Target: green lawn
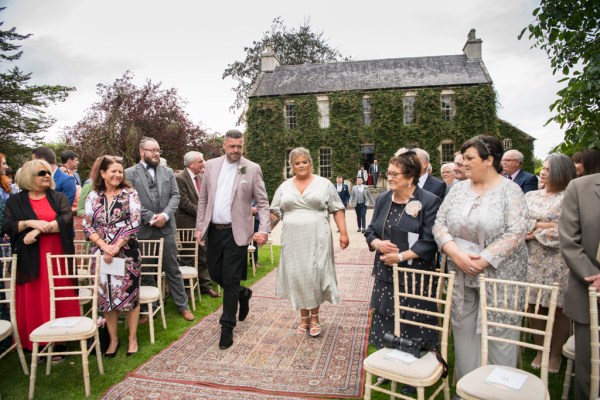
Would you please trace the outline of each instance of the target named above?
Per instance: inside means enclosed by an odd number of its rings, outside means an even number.
[[[91,392],[90,399],[98,399],[110,387],[123,379],[129,373],[180,337],[191,325],[180,317],[173,303],[168,301],[166,305],[167,330],[163,330],[158,318],[155,325],[156,340],[154,344],[150,344],[147,324],[139,327],[138,331],[139,351],[135,356],[125,358],[127,335],[122,322],[119,326],[119,334],[122,345],[115,359],[103,359],[105,371],[104,375],[99,375],[94,355],[90,358]],[[82,372],[80,358],[70,357],[63,363],[52,367],[51,376],[45,376],[45,365],[38,368],[36,383],[36,399],[84,399],[84,393]],[[24,376],[15,351],[0,360],[0,398],[3,400],[27,398],[29,378]],[[273,246],[275,257],[275,265],[271,266],[268,248],[261,248],[259,252],[259,261],[261,268],[257,269],[257,276],[249,279],[246,285],[252,285],[275,267],[279,256],[279,246]],[[216,310],[221,303],[221,299],[213,299],[204,294],[194,313],[198,320]],[[560,374],[550,374],[550,397],[557,400],[561,396],[565,365],[563,364]],[[533,354],[527,351],[523,356],[523,365],[531,372],[529,367]],[[387,399],[388,397],[378,393],[373,393],[373,399]],[[449,363],[452,369],[453,361],[452,348],[450,347]],[[375,350],[372,346],[369,346],[369,354]]]

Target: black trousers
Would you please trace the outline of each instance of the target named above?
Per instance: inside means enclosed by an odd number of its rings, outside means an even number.
[[[355,209],[355,210],[357,217],[357,224],[359,229],[366,229],[366,217],[367,207],[365,203],[359,203],[361,204],[356,204]]]
[[[245,299],[249,294],[248,289],[240,284],[243,277],[245,278],[247,251],[248,246],[238,246],[235,242],[231,228],[225,229],[217,229],[211,224],[209,228],[206,243],[208,268],[211,279],[219,284],[223,289],[223,310],[220,322],[222,328],[232,329],[236,326],[237,318],[238,303],[240,298]]]

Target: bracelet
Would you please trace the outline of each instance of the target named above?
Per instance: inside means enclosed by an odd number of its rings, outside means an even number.
[[[404,260],[404,258],[401,252],[398,253],[399,262],[403,262]]]

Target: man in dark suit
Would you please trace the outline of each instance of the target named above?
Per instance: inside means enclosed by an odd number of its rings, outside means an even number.
[[[372,179],[372,183],[374,187],[377,187],[378,178],[380,173],[378,162],[375,158],[372,163],[369,167],[369,173]]]
[[[207,161],[198,203],[196,230],[196,237],[200,245],[206,245],[208,266],[211,278],[223,288],[223,311],[220,319],[221,333],[219,344],[220,349],[228,349],[233,343],[233,330],[238,319],[243,322],[249,313],[249,301],[253,292],[239,283],[247,277],[247,247],[253,240],[260,246],[266,243],[270,229],[268,199],[263,181],[262,171],[259,165],[243,157],[243,148],[244,142],[242,133],[237,130],[231,130],[226,133],[223,147],[226,155]],[[254,233],[254,221],[251,204],[255,200],[260,222],[258,232]],[[239,301],[239,318],[236,317]]]
[[[589,394],[591,382],[591,353],[590,316],[588,296],[588,287],[593,286],[600,292],[600,231],[599,227],[600,215],[600,173],[578,178],[571,181],[566,190],[558,225],[561,253],[569,269],[569,278],[564,300],[564,313],[574,320],[575,346],[575,399],[589,399]]]
[[[61,153],[61,160],[62,164],[66,167],[69,175],[73,176],[75,180],[77,185],[81,187],[82,185],[82,181],[80,176],[77,171],[78,166],[79,162],[79,155],[71,150],[67,150]]]
[[[140,162],[134,166],[125,170],[125,176],[132,184],[138,193],[141,202],[142,222],[137,238],[151,240],[164,239],[163,261],[163,267],[169,287],[169,291],[178,310],[186,321],[194,321],[194,316],[189,309],[187,296],[177,258],[175,213],[178,207],[180,197],[178,188],[175,178],[171,169],[160,165],[160,148],[155,139],[146,137],[142,139],[139,145]],[[147,316],[140,318],[140,323],[147,322]]]
[[[179,205],[175,216],[177,228],[188,228],[195,229],[196,225],[198,198],[205,166],[205,162],[202,153],[195,151],[190,151],[184,155],[184,168],[180,173],[176,175],[176,180],[180,195]],[[207,294],[214,298],[221,296],[213,290],[206,260],[206,251],[204,247],[197,245],[199,247],[198,252],[198,272],[200,289],[201,293]],[[193,257],[191,259],[183,258],[182,263],[195,267]]]
[[[411,150],[415,151],[415,152],[421,163],[421,174],[418,185],[419,187],[432,193],[439,197],[443,201],[446,191],[446,184],[442,180],[438,179],[427,173],[428,167],[430,162],[430,158],[428,153],[424,150],[419,148],[415,148]]]
[[[502,159],[503,175],[507,178],[512,180],[519,185],[524,193],[535,190],[538,190],[538,177],[522,170],[522,166],[524,158],[522,153],[516,150],[509,150],[504,153]]]
[[[350,193],[347,185],[343,183],[343,177],[341,176],[337,176],[336,180],[336,184],[335,186],[339,196],[345,208],[349,207],[348,206],[348,202],[350,198]]]
[[[72,206],[76,196],[76,183],[73,177],[63,172],[56,164],[56,155],[53,150],[47,147],[39,147],[32,151],[32,159],[42,159],[49,163],[52,169],[53,175],[53,179],[55,183],[55,190],[66,195],[71,205]]]

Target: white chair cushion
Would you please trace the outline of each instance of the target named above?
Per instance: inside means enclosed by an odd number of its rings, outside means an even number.
[[[198,275],[197,271],[194,267],[180,266],[179,269],[182,275],[183,279],[189,279],[196,278]]]
[[[367,357],[364,361],[364,367],[375,375],[384,377],[392,380],[401,381],[393,378],[396,376],[403,377],[407,379],[420,381],[423,380],[428,380],[434,376],[439,376],[442,370],[442,366],[433,353],[429,352],[423,357],[409,364],[405,364],[397,360],[391,360],[384,358],[395,349],[383,348]]]
[[[562,353],[564,356],[573,360],[575,359],[575,339],[574,335],[572,335],[563,346],[562,351]]]
[[[82,305],[91,302],[92,290],[88,288],[80,288],[78,292],[78,296],[80,297],[79,302]]]
[[[10,321],[2,320],[0,320],[0,340],[4,339],[12,334],[12,325]]]
[[[546,387],[540,378],[532,374],[520,369],[495,365],[489,365],[480,367],[466,375],[457,383],[457,393],[463,393],[471,396],[475,398],[490,400],[510,400],[514,399],[533,400],[544,400],[550,397]],[[519,391],[515,392],[509,389],[485,383],[485,381],[495,368],[502,368],[512,372],[526,374],[527,378],[525,382]]]
[[[91,318],[83,317],[67,317],[65,318],[59,318],[47,322],[35,329],[30,335],[30,340],[33,341],[43,342],[67,340],[76,340],[80,337],[87,337],[92,336],[96,329],[96,325]],[[56,326],[57,323],[66,320],[73,320],[74,318],[78,322],[73,326]]]
[[[160,293],[157,287],[151,286],[141,286],[140,289],[140,298],[139,298],[141,303],[146,303],[153,302],[158,300],[160,296]]]

